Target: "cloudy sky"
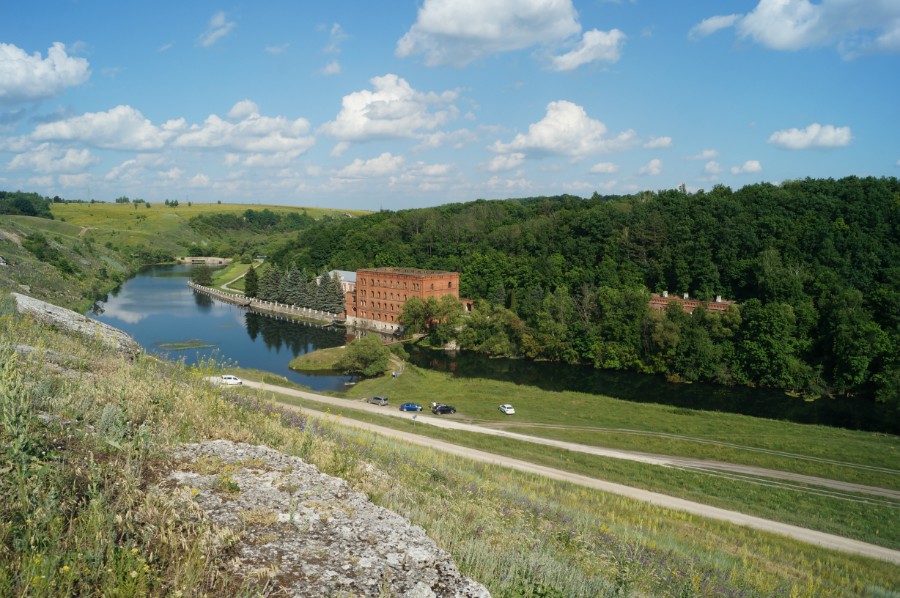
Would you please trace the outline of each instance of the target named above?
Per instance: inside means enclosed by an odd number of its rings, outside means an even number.
[[[334,1],[127,2],[107,0],[0,0],[0,189],[110,201],[122,195],[154,200],[213,201],[372,209],[400,209],[469,200],[569,193],[584,196],[673,188],[683,184],[692,189],[811,177],[900,176],[900,0],[619,0],[436,0]]]

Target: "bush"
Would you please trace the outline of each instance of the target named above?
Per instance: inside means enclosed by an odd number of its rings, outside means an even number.
[[[369,334],[350,343],[344,354],[335,365],[342,370],[368,377],[380,376],[387,370],[390,357],[390,350],[382,344],[380,336],[376,334]]]

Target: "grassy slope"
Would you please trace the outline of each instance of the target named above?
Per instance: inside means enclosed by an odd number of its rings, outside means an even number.
[[[0,267],[0,290],[8,290],[25,293],[56,304],[82,311],[86,310],[102,292],[113,288],[126,279],[133,266],[127,256],[96,243],[81,234],[81,227],[62,221],[22,216],[0,216],[0,255],[4,255],[11,264],[7,267]],[[56,249],[75,269],[75,273],[65,274],[52,264],[39,261],[34,255],[22,246],[22,241],[33,232],[43,234],[52,248]]]
[[[238,594],[241,585],[226,576],[227,545],[190,512],[191,492],[147,493],[150,482],[166,468],[166,449],[175,443],[220,438],[263,444],[301,456],[329,473],[346,478],[356,489],[419,524],[456,559],[464,573],[482,581],[497,596],[609,596],[636,593],[644,595],[845,596],[887,591],[900,585],[898,567],[861,558],[829,553],[814,547],[491,466],[480,465],[342,428],[338,419],[327,417],[324,423],[300,420],[254,401],[250,389],[216,389],[202,381],[201,372],[147,358],[129,364],[85,342],[8,315],[0,317],[0,445],[0,467],[5,473],[0,484],[0,594],[46,596],[102,593],[110,595]],[[78,367],[75,375],[59,375],[42,369],[39,362],[11,356],[9,339],[69,355]]]
[[[472,423],[585,444],[737,463],[891,489],[900,488],[900,471],[896,466],[900,440],[893,436],[784,422],[731,414],[692,411],[653,404],[639,404],[583,393],[559,393],[497,381],[453,378],[450,374],[407,367],[397,380],[386,376],[361,382],[346,392],[353,399],[377,394],[390,396],[395,404],[411,400],[424,404],[434,401],[452,404],[460,411],[455,418]],[[900,525],[896,524],[900,501],[757,477],[674,469],[609,459],[476,434],[443,431],[419,425],[417,433],[562,469],[878,544],[900,550]],[[333,350],[304,356],[304,362],[319,354],[316,367],[328,369]],[[511,418],[496,410],[501,401],[513,400],[518,412]],[[409,430],[407,421],[384,417],[378,424]],[[322,410],[322,405],[279,396],[277,400]],[[339,413],[352,418],[366,417],[348,409]]]

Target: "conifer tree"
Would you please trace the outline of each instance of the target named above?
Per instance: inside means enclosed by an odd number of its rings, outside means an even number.
[[[255,268],[251,265],[244,277],[244,293],[246,297],[253,298],[257,297],[259,290],[259,278]]]

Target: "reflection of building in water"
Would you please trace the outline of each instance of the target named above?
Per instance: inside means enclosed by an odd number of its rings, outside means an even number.
[[[690,314],[698,307],[704,307],[706,311],[721,313],[726,311],[730,306],[735,304],[736,302],[732,300],[723,300],[721,296],[716,296],[715,301],[709,302],[690,299],[688,294],[684,293],[682,298],[676,297],[670,297],[666,290],[661,294],[652,294],[649,303],[649,307],[654,310],[663,311],[667,308],[670,303],[680,304],[683,311]]]
[[[414,296],[426,302],[433,297],[438,300],[449,294],[459,301],[459,273],[411,268],[384,267],[378,268],[361,269],[355,272],[341,271],[333,271],[339,275],[345,295],[346,314],[347,324],[390,331],[396,331],[400,325],[399,317],[406,301]],[[466,312],[471,310],[471,302],[462,300]]]

